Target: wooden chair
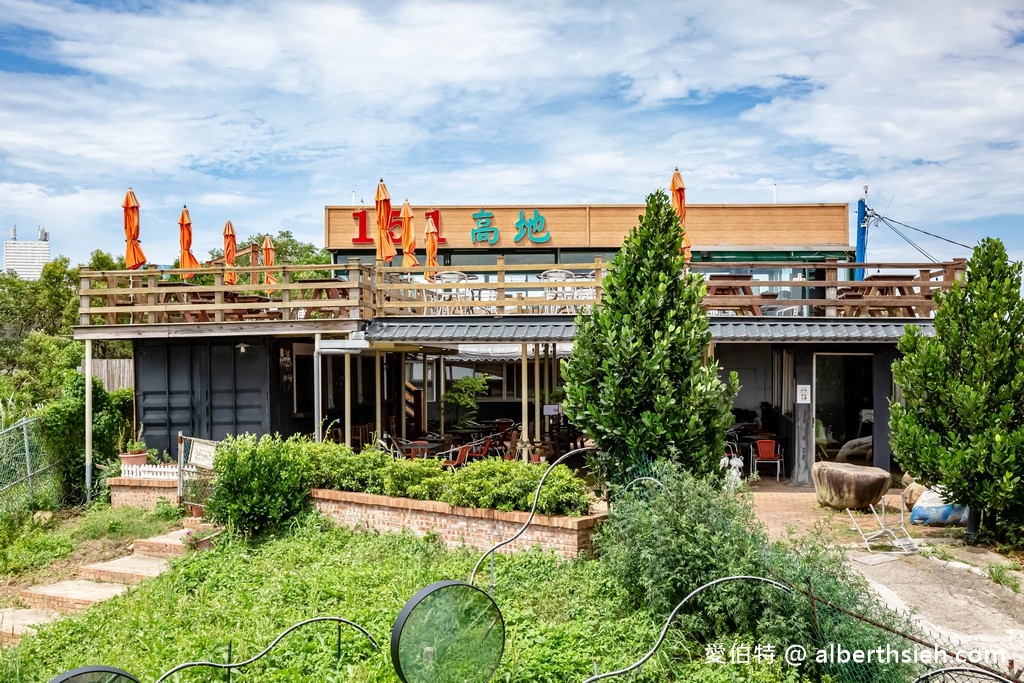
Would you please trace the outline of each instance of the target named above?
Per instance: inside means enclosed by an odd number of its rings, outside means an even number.
[[[753,442],[751,470],[753,472],[757,470],[757,466],[764,463],[776,463],[777,477],[778,482],[780,474],[784,474],[784,462],[781,445],[773,440],[765,439],[761,439]]]
[[[505,444],[505,451],[502,456],[504,460],[514,460],[518,458],[518,445],[520,430],[513,428],[506,432],[508,440]]]

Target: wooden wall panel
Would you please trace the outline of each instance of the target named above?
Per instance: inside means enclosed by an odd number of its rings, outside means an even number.
[[[491,225],[496,231],[497,241],[471,239],[478,221],[472,217],[482,208],[462,206],[413,207],[418,252],[425,244],[426,210],[438,210],[441,217],[441,234],[446,240],[441,249],[483,249],[576,248],[617,249],[644,210],[644,205],[564,205],[560,206],[488,206],[483,208],[492,214]],[[695,249],[737,246],[762,247],[849,246],[848,204],[762,205],[698,205],[687,206],[687,226]],[[354,212],[365,211],[366,237],[376,238],[376,221],[374,207],[350,207],[328,206],[325,210],[325,243],[328,249],[375,249],[374,243],[357,244],[352,241],[358,236],[359,220],[352,216]],[[534,218],[535,209],[544,220],[544,230],[539,236],[550,235],[546,242],[532,242],[525,234],[519,242],[515,241],[520,211],[526,220]],[[395,243],[400,245],[400,227],[396,218],[391,226]]]

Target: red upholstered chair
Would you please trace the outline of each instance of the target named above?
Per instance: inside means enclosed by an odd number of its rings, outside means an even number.
[[[777,444],[774,440],[763,439],[754,441],[752,455],[751,471],[756,471],[758,465],[768,463],[772,463],[776,464],[777,482],[780,478],[780,474],[784,474],[784,462],[781,444]]]
[[[470,453],[471,445],[466,444],[444,452],[438,455],[444,458],[442,462],[442,467],[460,467],[465,465]],[[450,458],[453,453],[455,454],[455,458]]]

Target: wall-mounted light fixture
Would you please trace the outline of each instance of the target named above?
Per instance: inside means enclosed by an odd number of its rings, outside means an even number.
[[[249,346],[250,345],[248,345],[244,343],[240,343],[235,346],[235,348],[239,350],[239,353],[244,354],[245,354]]]

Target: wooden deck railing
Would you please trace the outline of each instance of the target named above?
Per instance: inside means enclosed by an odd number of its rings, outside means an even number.
[[[930,317],[935,307],[933,296],[936,291],[949,288],[964,271],[967,261],[960,259],[944,263],[841,263],[832,259],[820,262],[692,263],[689,270],[704,274],[708,289],[703,308],[716,315],[783,315],[821,317]],[[499,256],[495,265],[410,267],[376,265],[374,317],[433,315],[462,315],[573,314],[601,303],[602,281],[609,265],[599,259],[588,263],[548,265],[509,265]],[[867,271],[864,280],[853,280],[854,267]],[[776,279],[755,279],[754,270],[759,278],[775,270]],[[433,275],[431,280],[423,279],[426,273]]]
[[[498,316],[541,314],[575,314],[601,304],[602,286],[609,264],[598,259],[583,264],[509,265],[500,255],[493,265],[414,267],[361,265],[355,258],[344,264],[292,265],[238,269],[239,284],[224,284],[225,268],[124,271],[81,271],[80,320],[81,326],[290,321],[322,318],[367,321],[374,318],[447,315]],[[713,314],[749,316],[780,315],[823,317],[930,317],[935,309],[934,292],[950,287],[964,272],[967,261],[960,259],[944,263],[841,263],[834,260],[812,262],[692,263],[689,270],[704,274],[709,289],[702,305]],[[163,278],[195,273],[195,284]],[[851,279],[854,267],[863,267],[868,275],[862,280]],[[271,284],[264,282],[268,273],[277,281]]]
[[[215,268],[124,271],[80,271],[80,326],[187,323],[249,322],[282,320],[287,321],[324,318],[333,319],[368,320],[372,318],[372,270],[354,260],[344,264],[297,265],[248,267],[237,269],[238,284],[224,284],[225,275],[232,270],[222,266]],[[194,275],[194,283],[180,280],[182,275]]]

